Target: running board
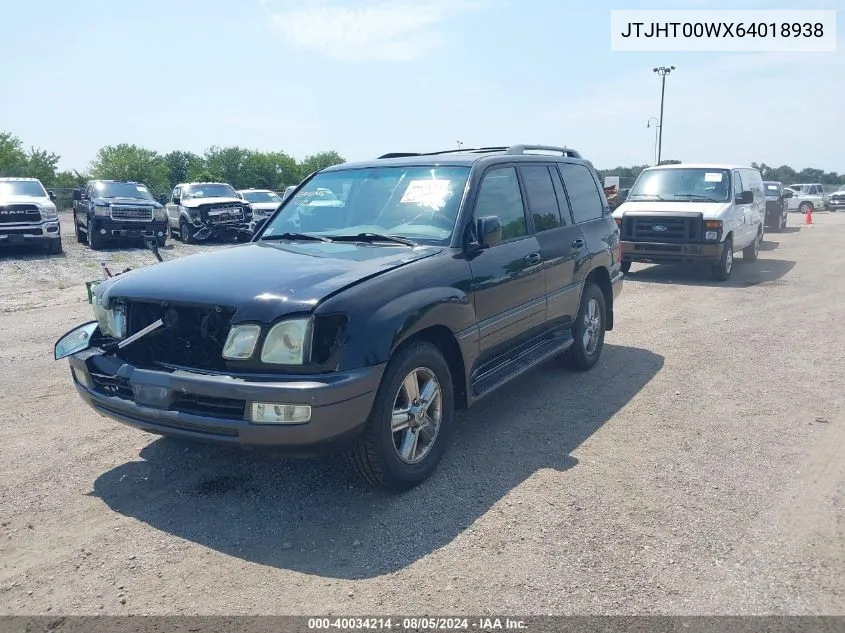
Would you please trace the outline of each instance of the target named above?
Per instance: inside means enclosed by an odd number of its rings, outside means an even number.
[[[471,385],[474,398],[481,398],[486,396],[510,381],[569,349],[575,343],[571,331],[568,329],[543,340],[519,353],[516,357],[474,378]]]

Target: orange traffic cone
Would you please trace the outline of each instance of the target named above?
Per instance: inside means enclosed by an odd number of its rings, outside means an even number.
[[[812,217],[812,208],[810,205],[807,210],[805,217],[805,224],[809,225],[813,224]]]

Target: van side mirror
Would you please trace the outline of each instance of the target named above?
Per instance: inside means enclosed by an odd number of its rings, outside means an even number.
[[[478,241],[481,246],[487,247],[492,246],[502,241],[502,229],[500,221],[497,216],[485,216],[478,219],[476,225],[476,233]]]
[[[82,191],[78,188],[73,190],[73,192],[72,197],[74,201],[77,201],[82,200]]]
[[[736,196],[736,203],[744,205],[753,203],[754,199],[753,192],[749,191],[744,191]]]

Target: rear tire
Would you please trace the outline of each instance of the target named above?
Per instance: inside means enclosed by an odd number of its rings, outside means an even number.
[[[762,231],[758,228],[758,232],[751,244],[743,249],[743,261],[750,262],[757,261],[759,254],[759,249],[762,238]]]
[[[347,450],[346,457],[351,468],[360,479],[372,486],[397,491],[413,488],[429,478],[438,465],[449,442],[453,426],[454,400],[451,373],[447,362],[438,348],[429,342],[419,341],[400,349],[389,362],[376,395],[371,413],[362,436]],[[415,396],[429,400],[429,405],[409,405]]]
[[[598,361],[602,352],[606,329],[606,303],[604,295],[599,286],[591,282],[587,282],[584,288],[579,309],[572,332],[574,339],[574,343],[561,357],[564,366],[575,371],[586,371],[592,368]]]
[[[726,281],[730,276],[733,269],[733,246],[731,237],[727,237],[724,243],[722,254],[719,259],[715,264],[713,270],[713,276],[716,281]]]

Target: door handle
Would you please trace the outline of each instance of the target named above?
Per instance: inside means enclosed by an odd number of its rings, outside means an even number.
[[[530,265],[536,265],[540,263],[542,259],[540,253],[535,252],[524,257],[525,262]]]
[[[577,249],[583,248],[585,244],[584,240],[579,238],[579,239],[574,240],[571,244],[572,248]]]

